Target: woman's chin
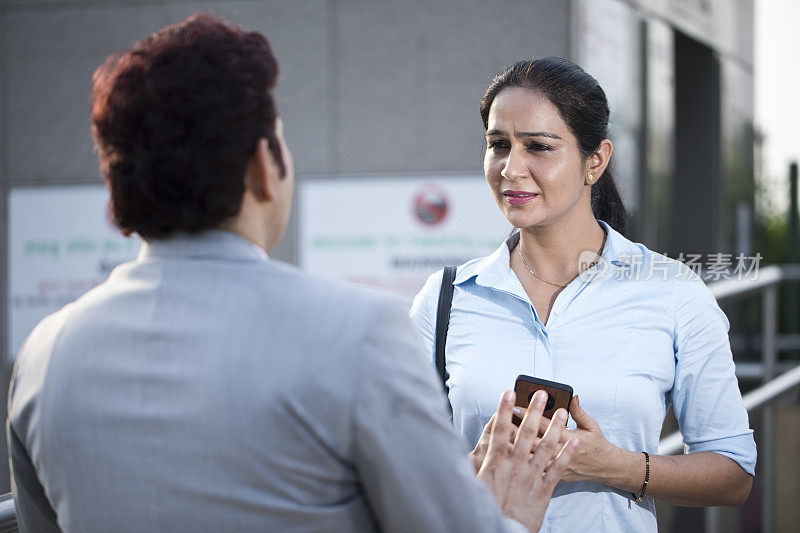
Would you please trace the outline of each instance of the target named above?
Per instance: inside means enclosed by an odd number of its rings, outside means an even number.
[[[546,218],[541,216],[536,216],[529,213],[521,214],[523,213],[506,212],[505,217],[511,225],[518,229],[532,227],[542,225],[546,220]]]

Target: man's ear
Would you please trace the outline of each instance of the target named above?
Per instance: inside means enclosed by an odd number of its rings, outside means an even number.
[[[247,164],[245,175],[245,188],[250,191],[257,200],[262,202],[275,200],[275,189],[280,178],[280,170],[271,153],[268,146],[268,142],[266,138],[260,138],[257,142],[256,146]]]

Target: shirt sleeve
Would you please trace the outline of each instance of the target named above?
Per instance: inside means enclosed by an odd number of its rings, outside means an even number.
[[[712,293],[697,276],[689,280],[675,280],[676,292],[674,346],[676,360],[675,381],[671,396],[673,407],[685,442],[691,452],[712,451],[734,460],[749,474],[754,475],[756,459],[756,448],[746,411],[743,405],[728,337],[729,322],[717,303]]]
[[[421,290],[414,298],[409,314],[421,343],[424,354],[430,358],[431,363],[435,364],[435,342],[436,320],[436,309],[444,271],[440,270],[429,277]]]
[[[354,410],[354,459],[366,496],[382,531],[459,531],[463,532],[528,531],[524,526],[503,516],[488,488],[476,477],[459,439],[448,422],[446,402],[434,370],[420,350],[411,324],[400,303],[383,307],[377,314],[365,340]]]

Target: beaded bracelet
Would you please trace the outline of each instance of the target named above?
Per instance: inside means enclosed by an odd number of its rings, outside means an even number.
[[[650,470],[649,460],[649,455],[646,451],[642,451],[645,457],[646,461],[646,465],[645,476],[644,481],[638,498],[635,493],[631,493],[637,503],[642,501],[644,497],[649,480]]]

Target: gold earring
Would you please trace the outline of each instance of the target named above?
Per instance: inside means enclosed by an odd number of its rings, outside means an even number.
[[[590,171],[591,172],[587,172],[588,179],[588,183],[591,184],[593,183],[594,179],[594,172]]]

